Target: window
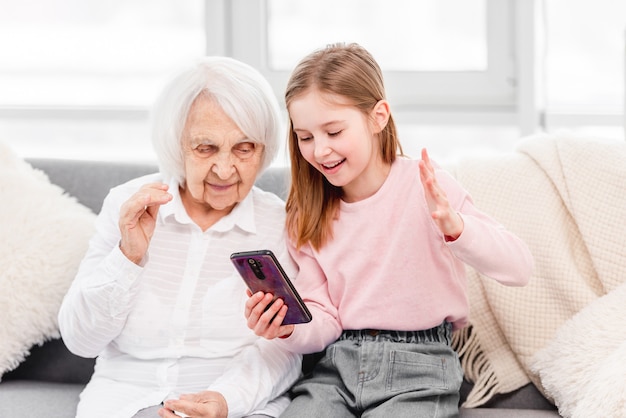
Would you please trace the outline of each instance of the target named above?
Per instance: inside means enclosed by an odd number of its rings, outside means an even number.
[[[165,79],[180,62],[204,54],[204,4],[198,1],[138,0],[111,1],[77,0],[20,1],[0,0],[0,92],[0,136],[10,141],[21,154],[31,156],[152,159],[147,123],[148,110]]]
[[[267,62],[270,70],[290,71],[307,52],[338,41],[359,42],[373,54],[382,67],[389,71],[486,71],[488,67],[486,19],[486,2],[482,0],[442,0],[436,1],[392,0],[383,3],[377,0],[346,0],[339,2],[330,0],[308,1],[298,1],[268,0],[267,5]]]
[[[171,71],[187,59],[206,54],[233,56],[258,68],[271,82],[280,101],[291,69],[304,55],[328,43],[357,41],[371,51],[383,69],[388,94],[406,152],[416,157],[425,145],[438,160],[479,152],[512,150],[518,138],[542,128],[550,132],[564,128],[623,140],[626,44],[626,3],[609,0],[325,0],[179,0],[133,0],[105,2],[90,0],[0,1],[0,137],[26,156],[108,159],[153,159],[147,119],[150,105]],[[277,164],[288,163],[283,156]]]
[[[368,49],[376,58],[385,74],[388,96],[395,106],[414,110],[422,106],[462,107],[467,106],[493,106],[510,107],[514,101],[512,46],[512,27],[508,25],[510,14],[510,2],[501,0],[433,0],[416,2],[412,0],[391,0],[384,2],[372,0],[321,0],[313,2],[306,0],[260,0],[252,3],[245,0],[233,0],[230,4],[232,8],[232,55],[261,69],[281,96],[290,70],[306,54],[329,43],[356,41]]]
[[[573,111],[595,113],[622,113],[624,86],[624,61],[626,57],[626,2],[617,2],[610,0],[585,1],[577,0],[550,0],[545,3],[547,16],[546,23],[547,32],[546,63],[546,90],[549,107],[557,111]],[[565,18],[566,12],[578,18]]]
[[[626,59],[626,2],[616,2],[612,0],[551,0],[545,2],[546,24],[545,84],[546,106],[548,114],[548,127],[552,125],[561,126],[587,124],[595,125],[620,124],[624,110],[624,80],[625,76],[624,63]]]
[[[174,69],[177,62],[204,54],[203,3],[191,0],[172,2],[164,0],[133,0],[100,2],[92,0],[74,0],[20,1],[0,0],[0,49],[3,57],[0,63],[0,106],[51,107],[148,107],[165,76]]]

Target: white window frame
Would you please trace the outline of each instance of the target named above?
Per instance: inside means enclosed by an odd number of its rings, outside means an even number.
[[[512,110],[516,104],[515,84],[514,47],[513,0],[487,0],[488,66],[487,71],[457,72],[411,72],[391,71],[385,72],[386,87],[389,98],[395,108],[406,111],[418,111],[426,107],[431,108],[477,110],[475,109],[506,111]],[[289,73],[288,71],[277,71],[270,69],[267,60],[267,0],[206,0],[207,20],[207,51],[224,53],[248,63],[260,70],[267,78],[274,88],[278,97],[282,96]]]
[[[482,126],[495,125],[518,128],[520,137],[557,126],[572,128],[582,125],[587,126],[626,127],[626,113],[577,114],[561,113],[544,107],[542,90],[543,76],[542,16],[543,2],[548,0],[487,0],[488,71],[475,73],[443,72],[424,72],[418,73],[386,72],[385,77],[389,96],[398,124],[445,126]],[[284,89],[289,72],[285,71],[271,71],[266,61],[266,0],[205,0],[205,20],[206,54],[231,56],[249,63],[259,69],[273,85],[278,99],[282,102]],[[32,121],[33,126],[38,120],[105,121],[127,120],[142,126],[147,124],[149,111],[148,107],[110,106],[86,106],[68,107],[51,104],[47,106],[0,106],[0,122],[17,120]]]

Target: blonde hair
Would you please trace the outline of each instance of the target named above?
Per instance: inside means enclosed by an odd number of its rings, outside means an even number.
[[[370,53],[358,44],[333,44],[309,54],[295,68],[288,82],[285,95],[287,109],[293,101],[311,89],[316,89],[320,92],[341,96],[367,116],[379,101],[385,99],[385,92],[382,71]],[[306,161],[300,152],[297,138],[290,118],[288,140],[291,164],[291,185],[286,205],[287,211],[287,232],[297,248],[308,242],[318,251],[332,237],[332,225],[337,213],[342,193],[341,189],[329,183],[323,175]],[[385,163],[391,164],[402,151],[394,121],[390,114],[388,122],[382,131],[378,134],[380,155]]]

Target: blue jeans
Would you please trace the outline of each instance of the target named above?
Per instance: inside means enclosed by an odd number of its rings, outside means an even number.
[[[344,331],[340,339],[328,347],[325,354],[311,373],[296,383],[292,389],[293,401],[281,417],[294,418],[348,417],[381,418],[421,417],[428,418],[458,417],[459,391],[463,374],[457,354],[451,347],[451,326],[447,322],[429,330],[409,332],[368,330]]]

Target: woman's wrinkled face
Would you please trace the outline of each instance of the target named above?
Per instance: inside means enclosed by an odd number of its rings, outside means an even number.
[[[201,207],[206,210],[215,210],[229,213],[237,203],[245,198],[253,186],[262,164],[264,146],[249,139],[239,128],[211,98],[201,94],[192,105],[183,130],[182,145],[184,150],[185,186],[181,191],[181,196],[186,207]]]

